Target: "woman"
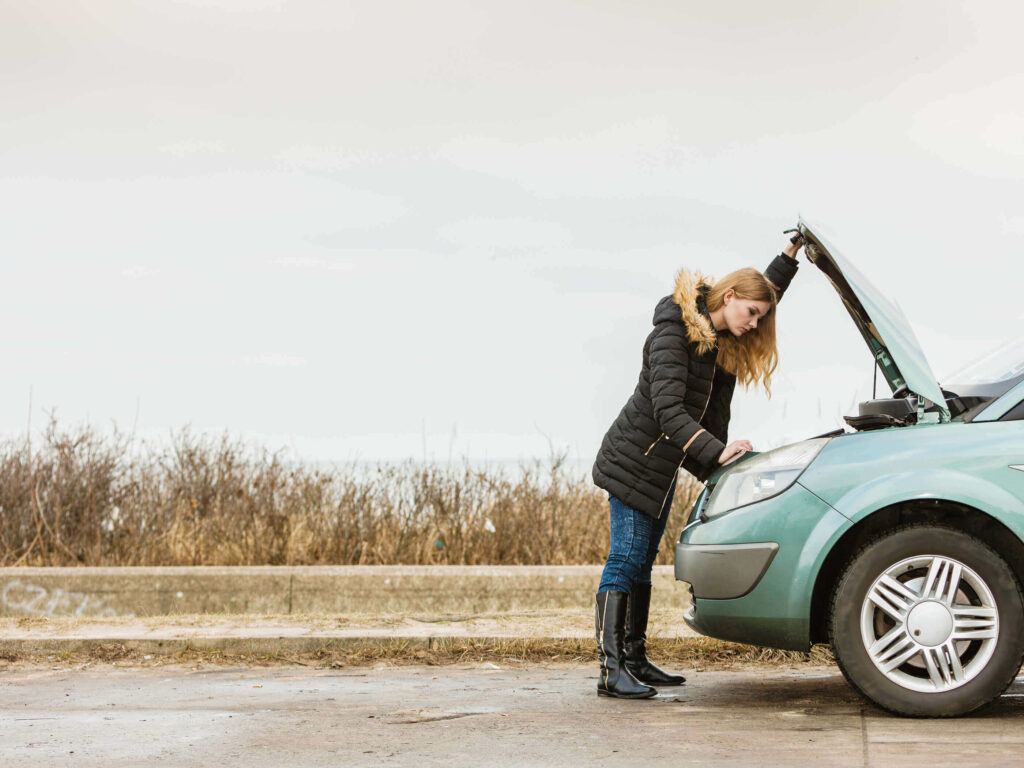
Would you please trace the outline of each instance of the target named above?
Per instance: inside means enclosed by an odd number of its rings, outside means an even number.
[[[761,383],[770,395],[770,377],[776,366],[775,306],[799,268],[795,256],[802,244],[797,234],[763,274],[752,268],[736,270],[712,285],[702,274],[683,270],[677,276],[674,293],[658,302],[653,319],[654,327],[644,343],[642,368],[637,387],[604,438],[593,469],[594,482],[609,493],[611,528],[610,550],[597,593],[595,622],[600,667],[599,694],[623,698],[646,698],[657,694],[653,685],[677,685],[685,682],[684,676],[670,674],[653,665],[646,657],[645,637],[651,592],[651,572],[671,505],[680,466],[701,480],[753,447],[746,439],[727,443],[730,403],[737,380],[746,386]]]

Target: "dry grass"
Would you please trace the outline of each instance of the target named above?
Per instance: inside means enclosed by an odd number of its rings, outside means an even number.
[[[502,641],[455,638],[435,640],[427,650],[409,640],[371,641],[341,651],[325,650],[313,655],[322,663],[338,666],[368,666],[382,661],[399,664],[449,664],[487,662],[502,663],[559,661],[563,662],[596,663],[596,650],[592,639],[513,639]],[[648,641],[648,651],[651,658],[661,662],[699,669],[718,669],[736,666],[793,664],[834,665],[834,658],[828,646],[814,646],[809,653],[777,650],[733,643],[701,637]]]
[[[372,471],[352,466],[323,471],[225,435],[216,439],[181,430],[164,447],[140,444],[117,432],[107,436],[90,427],[63,429],[52,418],[39,445],[22,436],[0,443],[0,565],[68,566],[175,565],[470,564],[593,564],[603,562],[608,548],[607,495],[593,486],[588,476],[567,470],[564,455],[520,465],[515,471],[415,463],[381,464]],[[681,476],[667,531],[677,531],[700,485]],[[659,563],[669,562],[670,554],[663,545]]]

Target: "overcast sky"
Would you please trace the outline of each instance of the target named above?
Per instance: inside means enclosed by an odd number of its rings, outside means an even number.
[[[1019,45],[1024,6],[1007,2],[494,2],[287,2],[255,1],[28,3],[0,0],[0,214],[3,248],[0,433],[23,433],[31,406],[34,426],[54,407],[61,422],[117,426],[157,440],[182,427],[231,432],[312,460],[545,457],[551,444],[586,464],[634,387],[654,306],[682,266],[718,276],[743,265],[766,266],[799,214],[824,226],[848,258],[904,307],[939,378],[1019,330],[1024,316],[1024,64]],[[780,364],[773,398],[737,390],[730,438],[750,438],[759,450],[832,429],[871,392],[871,358],[825,278],[805,261],[779,313]]]

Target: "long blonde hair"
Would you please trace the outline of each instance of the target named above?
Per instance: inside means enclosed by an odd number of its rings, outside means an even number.
[[[769,310],[758,322],[756,328],[737,338],[729,333],[719,335],[718,342],[719,348],[718,365],[737,377],[737,381],[745,386],[761,383],[770,398],[771,394],[771,376],[778,364],[778,356],[776,340],[775,313],[778,299],[775,288],[759,270],[752,268],[742,268],[726,275],[715,283],[705,297],[709,312],[715,312],[724,305],[724,294],[731,288],[737,298],[768,302],[772,305]]]

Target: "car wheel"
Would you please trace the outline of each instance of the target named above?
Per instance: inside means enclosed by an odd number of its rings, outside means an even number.
[[[848,563],[831,597],[830,640],[842,673],[862,695],[893,713],[915,716],[957,716],[971,711],[998,697],[1013,680],[1021,666],[1024,649],[1024,601],[1018,581],[1006,562],[983,542],[959,530],[935,525],[911,525],[892,531],[862,547]]]

